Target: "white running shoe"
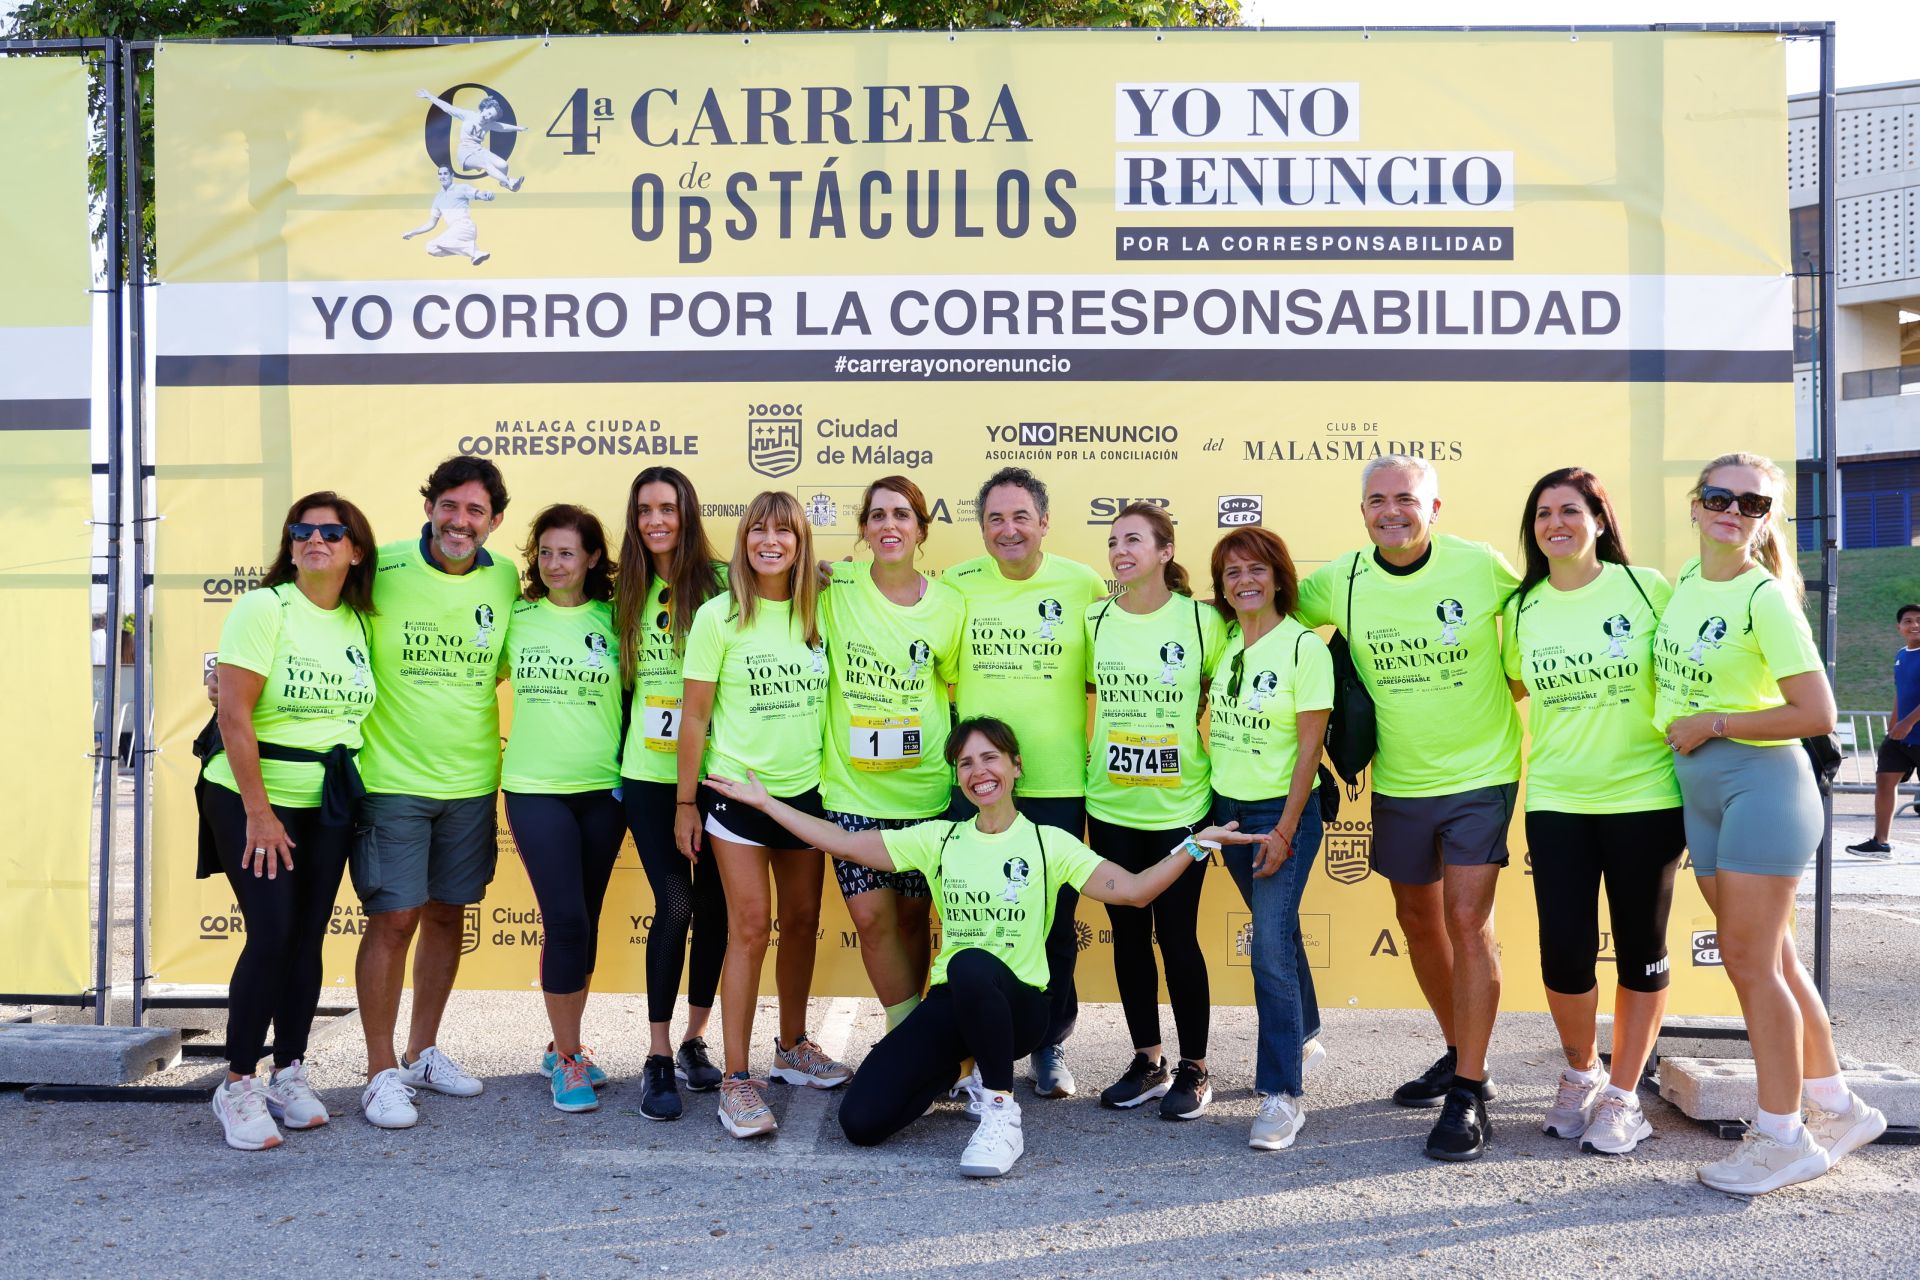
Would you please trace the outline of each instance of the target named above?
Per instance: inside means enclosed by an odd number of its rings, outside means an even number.
[[[329,1112],[309,1083],[302,1060],[296,1060],[286,1067],[275,1071],[266,1092],[266,1104],[271,1115],[292,1130],[304,1130],[323,1126],[330,1121]]]
[[[1298,1101],[1280,1093],[1264,1095],[1249,1134],[1249,1146],[1256,1149],[1269,1150],[1286,1149],[1292,1145],[1304,1122],[1304,1109]]]
[[[1843,1113],[1832,1112],[1810,1103],[1805,1121],[1817,1144],[1827,1152],[1830,1166],[1854,1150],[1877,1139],[1887,1129],[1887,1120],[1883,1113],[1855,1094],[1850,1094],[1850,1109]]]
[[[363,1091],[361,1102],[364,1115],[371,1124],[384,1129],[400,1129],[412,1127],[417,1121],[419,1115],[411,1100],[415,1095],[415,1090],[406,1084],[400,1068],[388,1068],[378,1073]]]
[[[233,1149],[247,1151],[270,1149],[281,1144],[283,1139],[268,1109],[266,1088],[254,1077],[244,1077],[239,1080],[226,1082],[215,1089],[211,1101],[212,1109],[222,1124],[226,1143]]]
[[[983,1102],[979,1126],[962,1154],[960,1168],[962,1175],[973,1177],[994,1177],[1006,1174],[1024,1151],[1020,1106],[1011,1095],[994,1093]]]
[[[1640,1141],[1652,1136],[1652,1126],[1645,1116],[1637,1096],[1624,1096],[1604,1091],[1591,1110],[1582,1143],[1582,1150],[1591,1153],[1622,1155],[1632,1152]]]
[[[1545,1134],[1566,1139],[1580,1138],[1587,1129],[1596,1103],[1607,1081],[1604,1076],[1591,1082],[1574,1079],[1564,1070],[1558,1074],[1556,1100],[1543,1117],[1542,1128]]]
[[[1830,1169],[1828,1154],[1816,1141],[1811,1130],[1803,1125],[1797,1140],[1792,1143],[1779,1142],[1750,1127],[1741,1140],[1740,1147],[1724,1159],[1701,1167],[1698,1171],[1699,1180],[1710,1187],[1734,1194],[1753,1196],[1820,1177]]]
[[[1324,1064],[1327,1056],[1325,1048],[1317,1038],[1312,1038],[1303,1043],[1301,1069],[1303,1083],[1318,1068]]]
[[[403,1060],[399,1069],[402,1082],[414,1089],[425,1088],[447,1095],[459,1097],[471,1097],[480,1094],[484,1088],[483,1082],[467,1073],[458,1062],[433,1045],[422,1051],[418,1058],[409,1063]]]
[[[956,1099],[964,1092],[969,1097],[964,1107],[968,1114],[978,1117],[983,1114],[983,1108],[987,1094],[977,1064],[967,1075],[958,1080],[948,1093],[948,1099]]]

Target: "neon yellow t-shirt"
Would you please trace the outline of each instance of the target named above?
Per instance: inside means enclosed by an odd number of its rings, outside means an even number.
[[[1038,827],[1022,815],[1004,833],[982,834],[974,821],[953,822],[937,820],[883,833],[884,843],[898,870],[920,870],[932,889],[940,920],[941,947],[930,968],[930,986],[944,983],[950,958],[960,951],[976,947],[1002,960],[1021,982],[1044,990],[1050,974],[1044,947],[1062,885],[1082,888],[1103,859],[1070,833],[1051,826]]]
[[[1684,566],[1656,633],[1653,655],[1656,690],[1654,725],[1662,733],[1675,719],[1698,712],[1735,713],[1766,710],[1786,703],[1777,683],[1782,678],[1824,669],[1808,623],[1787,587],[1757,565],[1731,581],[1715,582],[1702,578],[1697,556]],[[1757,746],[1792,746],[1791,740],[1767,741],[1736,739]]]
[[[1039,798],[1081,796],[1085,788],[1087,701],[1084,682],[1086,643],[1084,620],[1086,605],[1106,594],[1104,580],[1086,565],[1049,554],[1029,580],[1008,580],[991,556],[978,557],[951,568],[942,578],[967,600],[967,640],[955,688],[960,717],[993,716],[1010,724],[1019,739],[1023,768],[1015,794]]]
[[[893,820],[928,818],[946,811],[953,778],[943,756],[952,722],[948,685],[956,678],[967,608],[961,595],[939,580],[927,581],[923,597],[910,607],[893,603],[873,584],[870,563],[841,562],[833,565],[832,584],[822,597],[823,625],[834,638],[829,651],[830,684],[821,788],[825,809]]]
[[[365,745],[358,762],[368,792],[450,800],[486,795],[498,787],[500,758],[497,681],[513,604],[519,595],[518,573],[511,564],[481,550],[482,561],[461,576],[448,575],[433,564],[418,539],[387,544],[380,549],[374,588],[375,616],[369,620],[373,642],[373,663],[382,694],[364,725]]]
[[[1292,618],[1285,618],[1248,649],[1237,625],[1232,630],[1209,693],[1209,745],[1214,793],[1248,803],[1287,796],[1299,754],[1297,715],[1303,712],[1331,709],[1333,698],[1332,660],[1324,640]]]
[[[716,684],[707,769],[712,773],[744,782],[750,768],[773,796],[789,799],[819,785],[828,678],[825,647],[829,632],[821,625],[822,647],[809,647],[788,601],[759,601],[752,629],[741,631],[730,594],[709,599],[697,612],[685,646],[684,678]]]
[[[1652,643],[1659,616],[1673,593],[1670,584],[1656,570],[1632,568],[1639,590],[1627,579],[1628,568],[1604,561],[1599,577],[1574,591],[1559,591],[1546,581],[1509,603],[1504,618],[1503,656],[1506,674],[1528,688],[1531,743],[1527,761],[1526,809],[1585,814],[1607,814],[1660,810],[1682,804],[1669,749],[1651,723],[1654,698]]]
[[[1176,592],[1162,607],[1145,616],[1128,613],[1117,598],[1092,604],[1086,610],[1088,645],[1086,680],[1095,686],[1094,721],[1086,772],[1087,807],[1091,817],[1141,830],[1164,830],[1199,821],[1211,804],[1209,761],[1200,730],[1203,681],[1214,676],[1227,642],[1227,626],[1215,609]]]
[[[665,597],[671,586],[657,575],[651,579],[634,641],[638,646],[629,726],[620,768],[623,778],[671,784],[677,780],[677,754],[683,690],[682,658],[674,643],[671,612]],[[725,563],[713,562],[724,595],[727,576]]]
[[[505,659],[513,690],[513,713],[502,765],[502,789],[531,794],[573,794],[618,786],[622,700],[617,636],[611,603],[596,600],[565,609],[546,598],[514,604]]]
[[[1504,556],[1487,544],[1442,534],[1433,536],[1429,559],[1411,574],[1391,575],[1376,562],[1372,547],[1337,558],[1302,581],[1297,616],[1307,626],[1335,625],[1350,643],[1356,667],[1375,703],[1378,738],[1372,785],[1378,794],[1406,798],[1446,795],[1517,781],[1520,771],[1521,729],[1501,661],[1497,621],[1519,580]],[[1349,614],[1348,575],[1357,562]]]
[[[239,597],[222,626],[217,662],[249,670],[266,678],[251,719],[257,741],[323,752],[337,745],[362,746],[362,724],[376,702],[376,685],[366,649],[368,635],[362,619],[344,603],[331,611],[318,608],[292,583],[253,590]],[[262,760],[261,776],[270,803],[289,808],[317,808],[321,803],[324,770],[321,764]],[[207,779],[238,793],[239,787],[224,751],[207,761],[204,772]]]

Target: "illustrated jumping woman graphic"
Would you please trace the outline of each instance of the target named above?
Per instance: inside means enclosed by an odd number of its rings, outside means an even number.
[[[507,161],[490,150],[487,135],[491,132],[522,132],[527,127],[502,120],[502,104],[496,96],[489,94],[473,109],[459,107],[439,98],[424,88],[416,91],[416,96],[439,108],[458,122],[456,161],[460,169],[485,171],[509,192],[519,192],[525,177],[509,177]]]

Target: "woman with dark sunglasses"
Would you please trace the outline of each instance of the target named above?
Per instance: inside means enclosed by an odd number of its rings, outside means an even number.
[[[727,907],[718,869],[712,860],[689,861],[676,848],[674,825],[685,642],[700,605],[726,591],[726,565],[716,559],[703,527],[700,504],[691,481],[676,468],[658,465],[641,470],[630,485],[615,607],[622,680],[631,691],[629,726],[620,770],[626,821],[654,897],[654,912],[645,947],[645,975],[651,1044],[643,1071],[640,1111],[647,1119],[676,1120],[683,1111],[678,1082],[699,1093],[719,1087],[721,1073],[709,1058],[704,1037],[716,995],[728,939]],[[671,1037],[671,1023],[684,967],[688,978],[687,1030],[676,1052]]]
[[[1212,822],[1264,835],[1263,843],[1224,849],[1222,859],[1252,914],[1251,954],[1258,1028],[1254,1089],[1263,1097],[1249,1135],[1249,1146],[1273,1151],[1291,1146],[1303,1123],[1304,1075],[1325,1056],[1318,1041],[1319,1009],[1300,925],[1299,907],[1324,826],[1314,787],[1333,696],[1332,661],[1324,640],[1291,617],[1298,600],[1298,576],[1283,539],[1263,528],[1249,525],[1222,537],[1211,555],[1214,607],[1232,626],[1209,700],[1209,747],[1212,763]]]
[[[1656,722],[1672,751],[1683,797],[1686,834],[1698,883],[1715,917],[1722,961],[1739,997],[1756,1066],[1757,1117],[1736,1152],[1699,1170],[1700,1181],[1723,1191],[1750,1196],[1822,1176],[1838,1160],[1885,1131],[1886,1117],[1850,1091],[1841,1074],[1825,1005],[1799,959],[1791,926],[1797,885],[1823,834],[1823,812],[1817,784],[1797,739],[1831,732],[1836,716],[1833,695],[1801,606],[1803,586],[1775,510],[1786,486],[1783,473],[1769,458],[1731,452],[1705,465],[1692,492],[1691,515],[1699,533],[1699,555],[1684,566],[1655,635]]]
[[[1651,721],[1654,698],[1651,651],[1655,626],[1673,591],[1659,572],[1629,564],[1619,524],[1603,484],[1584,468],[1568,467],[1541,476],[1528,495],[1520,524],[1525,572],[1503,618],[1503,662],[1516,698],[1531,698],[1525,817],[1546,999],[1566,1058],[1541,1127],[1550,1136],[1579,1140],[1586,1151],[1626,1155],[1653,1132],[1637,1098],[1638,1083],[1660,1028],[1670,978],[1666,940],[1673,885],[1685,838],[1671,754]],[[1596,1038],[1601,885],[1604,881],[1616,969],[1611,1070],[1601,1067]]]
[[[244,918],[246,942],[229,983],[228,1074],[211,1099],[229,1146],[241,1150],[270,1149],[283,1141],[276,1120],[297,1131],[325,1125],[331,1117],[308,1081],[303,1060],[321,985],[323,944],[351,843],[360,782],[352,757],[376,694],[365,619],[371,615],[376,540],[362,511],[339,495],[324,491],[298,499],[288,511],[276,554],[259,587],[237,600],[222,627],[217,661],[219,742],[206,760],[196,791],[201,825],[199,876],[225,873]],[[275,1072],[265,1085],[255,1075],[272,1024]]]

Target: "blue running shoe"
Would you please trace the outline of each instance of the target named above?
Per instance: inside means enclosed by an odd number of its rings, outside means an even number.
[[[598,1108],[598,1099],[589,1081],[586,1062],[583,1054],[569,1057],[560,1057],[550,1076],[553,1106],[564,1112],[574,1113],[591,1111]]]
[[[608,1082],[607,1073],[592,1061],[590,1048],[583,1046],[578,1056],[585,1065],[589,1084],[596,1090],[605,1087]],[[550,1076],[561,1062],[561,1056],[554,1050],[551,1041],[542,1058],[541,1069],[542,1073]]]

